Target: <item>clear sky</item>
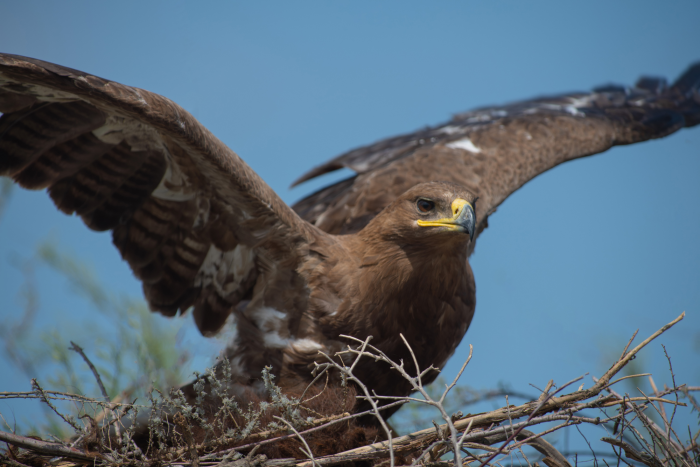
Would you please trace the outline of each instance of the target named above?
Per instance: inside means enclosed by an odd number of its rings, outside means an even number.
[[[183,106],[237,153],[288,203],[339,177],[334,175],[289,191],[289,183],[307,169],[349,149],[386,137],[445,121],[453,113],[477,107],[567,91],[583,91],[605,83],[633,84],[642,73],[674,78],[700,56],[700,1],[482,2],[470,1],[238,2],[24,2],[0,2],[0,50],[54,62],[167,96]],[[636,328],[645,337],[686,310],[686,320],[660,340],[667,346],[679,381],[700,385],[700,127],[660,140],[615,149],[598,156],[565,164],[532,181],[501,206],[478,241],[472,262],[477,284],[477,311],[468,334],[445,370],[452,375],[466,356],[467,344],[474,344],[474,357],[462,381],[480,389],[506,382],[523,392],[553,379],[559,384],[585,373],[599,374],[612,363],[604,348],[617,355]],[[0,323],[14,318],[22,307],[17,291],[22,281],[9,259],[30,256],[36,245],[48,237],[93,265],[97,276],[121,293],[138,297],[142,290],[111,244],[110,235],[92,233],[78,220],[60,215],[45,194],[15,190],[0,223]],[[41,297],[40,324],[51,326],[89,315],[87,305],[65,290],[65,283],[47,271],[40,271]],[[660,384],[671,383],[662,349],[656,342],[641,357]],[[0,362],[0,390],[29,389],[29,383]]]

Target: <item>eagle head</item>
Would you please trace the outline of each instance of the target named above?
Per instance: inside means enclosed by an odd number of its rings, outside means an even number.
[[[476,226],[476,216],[474,208],[477,197],[464,186],[450,182],[429,182],[416,185],[405,192],[383,210],[367,227],[378,232],[382,237],[407,244],[449,243],[453,241],[464,242],[473,240]]]

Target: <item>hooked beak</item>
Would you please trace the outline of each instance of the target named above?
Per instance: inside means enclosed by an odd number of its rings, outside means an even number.
[[[468,233],[472,241],[475,233],[476,215],[472,205],[464,199],[458,198],[453,201],[451,207],[453,214],[453,218],[446,218],[437,220],[425,221],[421,219],[417,220],[418,225],[424,227],[435,226],[446,227],[451,230],[459,231]]]

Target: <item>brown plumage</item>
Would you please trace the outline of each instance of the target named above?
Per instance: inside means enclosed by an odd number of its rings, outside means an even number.
[[[540,99],[460,114],[444,125],[393,138],[352,151],[309,172],[299,182],[342,167],[352,168],[358,175],[316,192],[290,209],[242,160],[180,107],[162,96],[42,61],[0,54],[0,173],[31,189],[46,188],[59,209],[68,214],[76,213],[94,230],[112,230],[114,243],[141,282],[149,307],[170,317],[193,306],[195,322],[204,335],[216,333],[232,313],[239,331],[227,350],[235,372],[235,392],[264,391],[258,377],[263,367],[270,364],[281,386],[293,390],[306,383],[319,350],[331,355],[347,346],[340,333],[362,338],[372,335],[374,344],[396,360],[409,358],[399,334],[412,345],[421,366],[443,366],[466,332],[475,309],[475,281],[467,260],[491,213],[514,191],[537,175],[565,161],[604,151],[612,146],[658,138],[700,122],[700,65],[695,65],[670,88],[658,80],[642,79],[634,89],[607,87],[592,92]],[[356,372],[379,395],[406,395],[411,389],[399,376],[369,361]]]

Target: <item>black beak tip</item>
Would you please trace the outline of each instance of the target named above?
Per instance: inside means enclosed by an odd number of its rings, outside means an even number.
[[[473,241],[475,233],[476,225],[476,215],[473,209],[469,205],[469,210],[467,216],[466,229],[469,233],[470,241]]]

